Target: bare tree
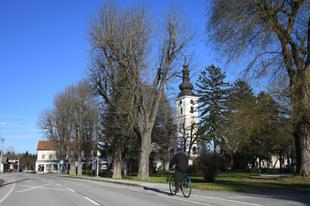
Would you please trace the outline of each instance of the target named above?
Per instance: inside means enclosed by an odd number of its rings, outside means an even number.
[[[258,77],[269,76],[271,80],[285,76],[289,79],[288,83],[292,108],[293,136],[294,134],[297,162],[297,169],[300,174],[306,176],[310,175],[310,152],[309,148],[310,140],[310,120],[309,116],[310,112],[310,65],[310,19],[309,15],[310,1],[308,0],[234,0],[230,1],[222,0],[214,0],[212,6],[211,17],[207,28],[216,45],[226,53],[230,61],[242,55],[247,55],[247,59],[251,59],[248,63],[246,73]]]
[[[105,121],[104,125],[107,141],[113,145],[113,168],[113,178],[121,178],[122,164],[123,159],[122,156],[123,145],[126,138],[126,130],[131,127],[132,128],[135,121],[135,107],[134,103],[135,99],[134,91],[141,86],[140,77],[140,73],[145,67],[145,58],[148,52],[149,37],[151,32],[149,22],[147,22],[144,9],[133,9],[126,11],[121,10],[114,5],[110,4],[106,4],[103,8],[98,18],[91,25],[90,39],[92,47],[91,57],[92,65],[90,71],[90,81],[96,94],[103,100]]]
[[[138,179],[143,180],[148,179],[149,175],[149,158],[152,148],[151,135],[161,99],[163,94],[164,88],[171,76],[172,71],[174,64],[183,51],[190,41],[192,37],[188,30],[181,22],[180,16],[176,13],[173,12],[168,15],[167,19],[166,28],[166,32],[164,36],[163,45],[161,49],[160,60],[158,69],[156,71],[156,75],[151,86],[150,99],[148,100],[144,98],[142,94],[137,93],[136,105],[138,105],[137,121],[134,127],[134,129],[137,135],[141,140],[141,153],[139,163]]]
[[[139,164],[138,179],[143,180],[149,178],[149,159],[152,148],[152,142],[151,135],[162,95],[166,84],[172,72],[173,67],[183,50],[190,40],[189,29],[187,29],[181,24],[180,17],[172,13],[168,16],[161,48],[159,66],[154,70],[150,68],[154,66],[153,64],[147,64],[150,51],[152,32],[152,25],[150,19],[143,8],[137,8],[125,10],[121,10],[114,5],[106,4],[101,13],[100,17],[93,23],[90,36],[93,50],[92,54],[93,66],[91,70],[91,80],[98,95],[102,97],[106,104],[113,108],[112,100],[113,94],[120,91],[116,83],[120,74],[125,75],[126,79],[123,79],[130,88],[129,93],[130,98],[127,103],[127,108],[129,121],[133,123],[133,129],[138,139],[141,139],[141,150]],[[151,83],[142,81],[146,79],[144,79],[142,75],[146,68],[156,75]]]
[[[172,158],[171,149],[172,151],[173,142],[176,136],[176,125],[174,121],[173,114],[173,109],[172,109],[168,99],[167,99],[166,95],[163,95],[159,108],[152,132],[152,139],[153,145],[155,145],[156,150],[153,151],[156,155],[156,161],[161,161],[163,170],[168,171],[169,169],[169,165],[170,161]]]
[[[92,93],[91,87],[84,81],[83,81],[74,86],[70,86],[55,97],[53,108],[42,113],[39,124],[45,134],[49,140],[54,140],[56,143],[58,159],[65,159],[69,160],[71,167],[71,173],[74,173],[74,161],[81,161],[83,153],[85,158],[91,158],[90,154],[93,149],[93,142],[96,138],[97,133],[96,133],[98,122],[98,106],[95,97]],[[81,164],[80,162],[79,174],[81,174]]]

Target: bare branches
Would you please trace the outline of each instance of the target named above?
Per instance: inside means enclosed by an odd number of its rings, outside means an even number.
[[[285,62],[285,69],[292,79],[298,70],[304,70],[305,60],[305,56],[309,56],[309,54],[305,55],[306,51],[305,43],[307,38],[305,34],[305,19],[309,19],[309,12],[306,12],[305,3],[303,0],[295,1],[278,0],[268,1],[234,0],[229,3],[224,0],[218,0],[213,3],[213,12],[207,28],[210,35],[215,41],[217,46],[221,47],[228,56],[228,62],[243,55],[250,57],[247,71],[251,68],[266,70],[259,73],[274,74],[273,70],[279,68],[275,66],[273,51],[282,50],[281,55],[277,55],[279,62]],[[270,59],[269,63],[265,60]]]
[[[90,157],[91,143],[96,137],[96,131],[98,119],[98,108],[96,100],[92,93],[91,89],[85,81],[80,83],[76,86],[71,86],[66,89],[55,97],[53,108],[42,113],[39,124],[49,140],[54,140],[57,144],[58,157],[61,159],[71,158],[76,159],[81,156],[81,151],[84,151],[85,157]]]

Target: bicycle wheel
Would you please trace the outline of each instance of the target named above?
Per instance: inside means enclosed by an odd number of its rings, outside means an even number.
[[[191,181],[189,177],[185,177],[182,179],[181,186],[181,190],[183,194],[183,195],[185,198],[189,198],[191,194],[192,189],[191,186]]]
[[[176,193],[175,188],[176,190],[175,185],[175,179],[174,175],[171,175],[169,179],[169,187],[171,195],[176,195]]]

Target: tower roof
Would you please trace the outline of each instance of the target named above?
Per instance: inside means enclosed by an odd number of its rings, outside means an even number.
[[[187,63],[185,62],[183,66],[183,69],[182,74],[183,74],[182,78],[182,82],[179,86],[179,88],[181,91],[178,96],[178,97],[187,96],[195,96],[195,95],[192,90],[193,90],[193,86],[190,82],[189,71],[189,67]]]

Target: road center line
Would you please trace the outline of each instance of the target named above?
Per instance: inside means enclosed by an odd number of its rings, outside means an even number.
[[[67,187],[67,191],[68,190],[72,192],[74,192],[76,191],[72,189]]]
[[[203,198],[210,199],[220,200],[224,201],[237,203],[250,205],[257,206],[265,206],[265,205],[254,203],[247,202],[235,200],[226,199],[217,197],[206,196],[200,195],[191,195],[194,196]]]
[[[89,201],[95,205],[100,205],[100,204],[89,198],[85,196],[83,196],[83,198]]]
[[[9,197],[9,196],[13,191],[15,187],[15,183],[14,182],[9,192],[5,195],[3,195],[5,196],[0,199],[0,205],[4,200],[5,202],[5,199]]]

